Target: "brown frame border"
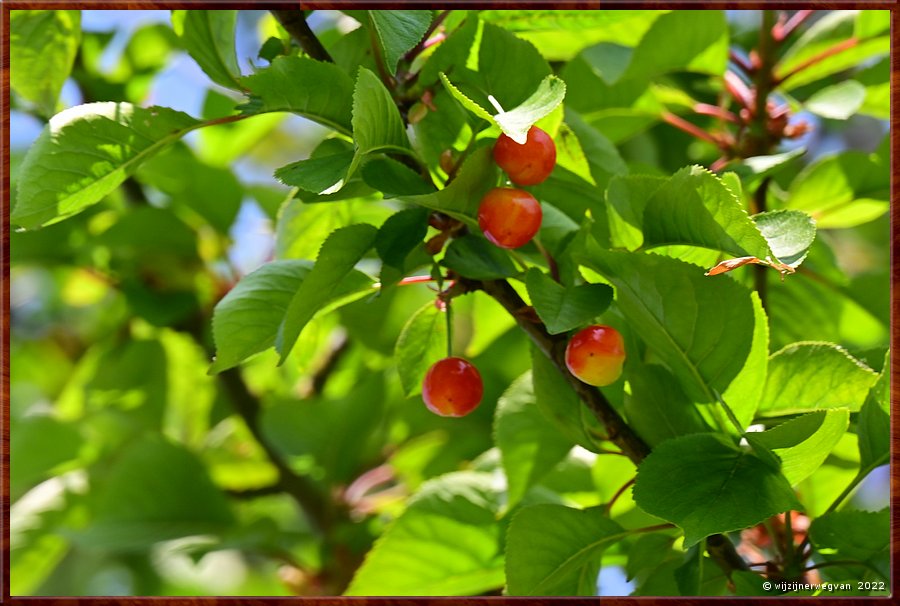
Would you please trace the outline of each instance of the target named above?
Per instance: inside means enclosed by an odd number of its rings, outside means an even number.
[[[874,9],[891,11],[891,230],[891,349],[896,351],[900,345],[900,332],[895,328],[900,312],[900,295],[895,288],[900,278],[897,256],[900,251],[900,165],[898,161],[900,116],[896,104],[900,96],[900,54],[897,43],[900,32],[900,5],[894,0],[814,0],[808,1],[786,0],[572,0],[561,2],[548,2],[544,0],[444,0],[403,0],[391,2],[376,0],[337,0],[308,2],[281,0],[252,3],[245,0],[179,0],[175,1],[81,0],[11,0],[0,4],[0,84],[2,88],[0,142],[2,161],[0,168],[0,253],[2,301],[0,320],[0,456],[0,511],[4,517],[0,541],[0,603],[55,606],[146,606],[150,605],[231,606],[259,606],[305,602],[323,606],[418,604],[476,606],[485,604],[546,606],[558,603],[572,604],[592,598],[543,597],[428,597],[414,598],[372,597],[126,597],[13,597],[9,596],[10,512],[9,470],[10,462],[9,414],[10,410],[9,320],[9,250],[10,90],[9,37],[10,11],[21,9],[103,9],[132,10],[208,8],[268,9],[288,5],[309,9],[334,9],[362,6],[393,9],[454,5],[459,7],[504,9],[523,8],[610,9],[754,9],[769,8],[792,9]],[[773,597],[754,598],[704,597],[607,597],[594,599],[609,606],[691,604],[729,604],[736,600],[743,604],[756,605],[809,602],[849,606],[893,603],[890,597]],[[891,586],[896,587],[900,545],[900,423],[896,422],[900,409],[900,387],[897,383],[900,361],[892,357],[890,373],[891,385]]]

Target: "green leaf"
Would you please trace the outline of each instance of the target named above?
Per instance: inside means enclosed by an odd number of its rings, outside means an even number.
[[[572,442],[593,452],[597,452],[597,446],[589,431],[591,428],[602,435],[602,428],[569,384],[556,366],[540,350],[532,349],[533,391],[536,405],[543,415],[558,431]]]
[[[753,256],[764,259],[771,254],[768,244],[733,193],[713,174],[700,166],[692,166],[681,170],[660,187],[647,202],[643,214],[644,248],[672,244],[687,244],[730,253],[738,257]]]
[[[746,438],[754,448],[761,446],[773,452],[781,462],[781,471],[792,485],[796,485],[820,467],[846,431],[849,421],[849,411],[845,409],[833,409],[807,414],[790,420],[764,432],[746,434]]]
[[[813,94],[804,104],[807,110],[822,117],[839,120],[845,120],[857,112],[863,104],[866,94],[865,86],[854,80],[845,80],[834,85],[821,89]]]
[[[840,559],[850,559],[864,562],[889,549],[890,535],[890,509],[886,508],[876,512],[848,510],[829,512],[813,520],[810,526],[809,535],[813,546],[819,551],[826,550]]]
[[[760,403],[767,375],[769,356],[769,325],[767,315],[757,292],[751,292],[754,317],[754,327],[751,348],[743,367],[722,395],[723,400],[728,404],[741,424],[745,428],[752,423]]]
[[[594,71],[606,84],[611,85],[615,84],[627,70],[634,54],[634,48],[614,43],[601,43],[584,50],[582,56],[592,66]]]
[[[9,36],[10,86],[14,93],[34,103],[43,115],[50,116],[56,112],[59,94],[72,68],[81,39],[81,12],[77,10],[9,10]]]
[[[688,396],[696,402],[712,402],[716,400],[714,392],[722,393],[742,368],[748,355],[753,337],[754,314],[749,290],[730,279],[711,281],[705,278],[696,266],[673,259],[652,254],[607,252],[589,242],[586,255],[580,262],[607,277],[616,289],[616,300],[626,319],[676,376]]]
[[[279,181],[288,186],[296,187],[320,195],[325,195],[337,192],[343,187],[354,158],[354,152],[342,152],[334,154],[314,157],[289,164],[276,170],[274,175]]]
[[[503,107],[515,107],[525,102],[539,87],[542,81],[553,73],[548,64],[533,45],[503,28],[484,22],[478,56],[477,74],[480,79],[478,88],[486,95],[493,95]],[[482,107],[491,107],[491,105],[482,103]],[[480,103],[482,99],[474,99]]]
[[[551,75],[544,78],[534,93],[515,108],[496,114],[493,119],[503,132],[521,146],[526,143],[528,130],[539,120],[551,112],[562,103],[565,96],[565,82],[559,78]]]
[[[411,397],[421,392],[423,379],[430,366],[447,355],[447,340],[446,313],[437,309],[435,303],[430,301],[417,311],[404,326],[397,341],[394,355],[398,372],[405,395]]]
[[[10,489],[14,499],[34,484],[50,475],[54,467],[76,458],[84,441],[77,425],[60,421],[48,415],[35,415],[12,421],[14,430],[10,435],[10,445],[11,459],[14,463],[10,467]]]
[[[804,211],[811,215],[820,229],[852,227],[872,220],[887,212],[889,196],[889,172],[883,160],[877,155],[854,151],[849,151],[823,158],[805,168],[791,183],[787,207]]]
[[[192,453],[157,436],[149,435],[132,444],[116,459],[106,475],[92,480],[93,513],[91,525],[76,534],[76,538],[96,548],[119,549],[143,549],[159,541],[200,534],[220,533],[235,521],[225,496],[211,481],[202,463]]]
[[[869,38],[890,30],[890,11],[884,10],[859,10],[857,14],[854,26],[854,36],[861,39]]]
[[[788,346],[770,356],[768,375],[758,413],[768,416],[791,414],[830,408],[848,408],[854,412],[860,409],[870,389],[879,377],[876,373],[848,354],[843,348],[830,343],[800,342]]]
[[[171,12],[173,27],[185,49],[212,81],[227,88],[242,90],[235,46],[235,36],[237,21],[237,10],[175,10]]]
[[[883,369],[876,382],[872,387],[863,405],[857,418],[857,428],[860,457],[860,468],[865,469],[887,462],[890,452],[890,352],[885,357]]]
[[[340,293],[340,285],[347,275],[351,274],[355,265],[374,244],[377,231],[375,227],[365,224],[356,224],[338,230],[332,233],[322,245],[315,265],[303,281],[292,298],[276,338],[276,348],[281,356],[279,364],[283,364],[304,327],[317,312]]]
[[[816,225],[814,220],[804,212],[783,209],[754,215],[753,220],[767,242],[774,256],[783,263],[795,268],[805,259],[810,247],[816,236]]]
[[[423,208],[409,208],[391,215],[380,228],[375,243],[375,247],[379,256],[386,265],[402,271],[407,257],[415,248],[421,244],[427,232],[429,211]]]
[[[388,72],[395,73],[399,60],[420,41],[427,31],[432,21],[432,12],[428,10],[370,10],[368,13],[372,22]]]
[[[735,446],[725,435],[702,433],[682,437],[659,444],[639,466],[633,493],[637,505],[646,512],[676,524],[685,531],[684,547],[691,546],[709,535],[737,530],[752,526],[778,513],[802,508],[789,484],[779,472],[752,453]]]
[[[629,175],[612,177],[609,182],[605,194],[607,207],[611,246],[631,250],[636,250],[642,246],[644,239],[642,230],[643,226],[643,212],[647,202],[653,195],[666,181],[662,177]]]
[[[370,159],[362,167],[361,172],[364,182],[371,187],[383,193],[385,198],[422,195],[433,193],[435,189],[433,185],[425,181],[421,175],[399,161],[386,157]]]
[[[712,431],[693,402],[687,398],[678,382],[669,371],[658,365],[635,364],[629,367],[628,377],[631,393],[625,396],[624,412],[629,424],[648,445],[653,446],[666,440],[688,434]]]
[[[634,52],[623,79],[644,80],[660,74],[676,71],[689,71],[718,75],[724,73],[727,64],[728,50],[728,29],[724,11],[689,11],[682,10],[670,12],[657,18],[644,35]]]
[[[500,549],[501,527],[495,522],[500,499],[491,474],[476,472],[458,472],[445,475],[425,483],[409,501],[405,510],[384,532],[370,551],[345,592],[346,596],[418,596],[427,595],[458,596],[478,594],[501,587],[504,581],[502,553]]]
[[[270,112],[292,112],[348,135],[352,132],[351,120],[354,92],[354,84],[350,77],[338,66],[303,57],[290,56],[276,58],[269,67],[258,71],[252,75],[241,78],[241,83],[250,93],[248,102],[238,108],[245,114],[260,114]]]
[[[543,504],[524,508],[512,519],[507,536],[506,555],[507,592],[513,596],[566,596],[579,595],[580,577],[587,572],[596,575],[595,568],[603,551],[627,536],[627,532],[603,514],[602,508],[579,510],[559,505]]]
[[[588,163],[591,176],[598,187],[604,188],[611,178],[616,175],[623,175],[628,172],[628,168],[615,145],[606,137],[596,129],[583,120],[581,116],[574,111],[567,108],[565,114],[566,123],[576,135]]]
[[[506,251],[489,243],[486,239],[469,234],[463,237],[454,239],[447,248],[441,264],[463,277],[478,280],[500,279],[514,276],[518,274],[518,270]]]
[[[292,297],[313,265],[310,261],[283,260],[268,263],[241,279],[215,307],[212,323],[213,336],[216,346],[216,356],[209,372],[220,372],[235,365],[254,354],[265,350],[275,345],[275,338]]]
[[[389,92],[374,73],[364,68],[360,68],[353,96],[353,129],[357,152],[361,154],[382,151],[410,152],[410,147],[403,122],[398,109]]]
[[[536,311],[550,334],[558,334],[588,324],[607,309],[612,300],[613,290],[606,284],[587,284],[568,287],[564,287],[537,268],[531,268],[526,275],[526,283],[528,292]]]
[[[102,102],[76,106],[54,116],[27,154],[21,166],[16,205],[12,212],[11,222],[28,229],[54,223],[77,213],[98,202],[122,183],[144,161],[201,124],[186,114],[162,107],[141,108],[125,103]]]
[[[480,105],[471,99],[454,85],[450,81],[442,71],[439,75],[440,79],[448,93],[462,105],[466,109],[471,112],[476,116],[489,122],[493,122],[493,115]]]
[[[532,383],[532,374],[528,372],[515,381],[499,399],[494,417],[494,442],[500,451],[503,468],[507,479],[507,501],[504,507],[508,510],[516,506],[531,486],[538,482],[561,461],[572,448],[573,443],[560,433],[547,430],[545,418],[537,406]]]

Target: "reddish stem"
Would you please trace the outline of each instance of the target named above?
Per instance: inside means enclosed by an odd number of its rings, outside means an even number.
[[[726,146],[724,142],[715,136],[707,132],[695,125],[683,119],[676,115],[665,111],[662,115],[662,119],[677,128],[702,140],[707,141],[719,147],[724,149]]]
[[[732,71],[726,71],[724,78],[725,85],[729,92],[743,107],[752,108],[754,104],[754,95],[740,77]]]
[[[634,484],[636,479],[632,478],[621,487],[617,491],[612,497],[605,507],[605,511],[607,515],[610,513],[613,506],[618,499],[628,488]]]
[[[810,58],[796,66],[786,73],[775,78],[774,85],[780,85],[798,73],[827,58],[859,45],[860,40],[857,38],[850,38]]]
[[[743,70],[749,75],[753,73],[755,69],[753,65],[752,65],[735,51],[733,50],[729,50],[729,54],[730,60]]]
[[[739,121],[738,117],[732,112],[721,107],[704,103],[696,103],[693,108],[696,113],[706,115],[717,117],[723,120],[737,124]]]
[[[795,13],[783,24],[780,22],[773,27],[772,32],[773,38],[779,42],[787,38],[794,30],[811,16],[815,12],[812,10],[800,10]]]
[[[398,284],[403,285],[426,283],[434,282],[436,280],[431,276],[412,276],[401,279]],[[456,281],[450,280],[445,282],[448,288],[452,287]]]

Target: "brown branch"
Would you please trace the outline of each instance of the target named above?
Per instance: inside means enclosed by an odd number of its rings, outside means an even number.
[[[333,59],[310,28],[302,10],[283,10],[274,9],[269,10],[275,18],[298,43],[305,53],[316,60],[334,63]]]

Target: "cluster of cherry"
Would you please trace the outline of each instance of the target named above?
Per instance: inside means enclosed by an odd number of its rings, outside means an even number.
[[[540,204],[534,196],[528,192],[514,187],[498,187],[489,191],[481,201],[478,212],[479,226],[486,238],[498,247],[512,249],[524,246],[536,235],[541,225],[543,215]],[[477,368],[465,359],[457,357],[447,357],[435,363],[427,372],[423,383],[422,396],[427,408],[441,416],[460,417],[469,414],[480,404],[483,394],[483,381]],[[567,345],[565,359],[569,371],[580,380],[595,387],[609,385],[620,377],[625,357],[624,342],[619,332],[610,326],[593,325],[576,332]],[[493,149],[494,160],[513,184],[521,186],[537,185],[548,178],[556,163],[556,149],[551,137],[538,127],[531,127],[524,144],[518,144],[504,133],[499,137]]]

